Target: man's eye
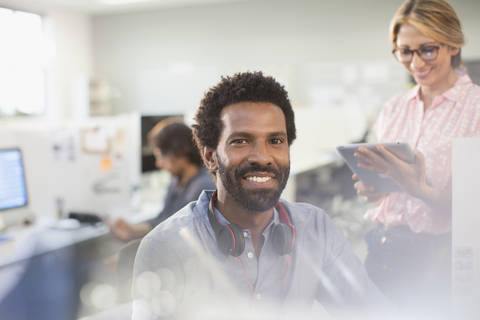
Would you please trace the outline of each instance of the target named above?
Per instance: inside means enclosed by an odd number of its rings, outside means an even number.
[[[283,143],[283,140],[281,139],[272,139],[271,142],[273,144],[279,144]]]
[[[235,144],[245,144],[247,141],[244,139],[237,139],[235,140],[234,140],[230,143]]]

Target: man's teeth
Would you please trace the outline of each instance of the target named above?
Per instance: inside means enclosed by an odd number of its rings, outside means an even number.
[[[251,177],[247,177],[247,181],[248,180],[256,182],[266,182],[272,179],[270,178],[272,177],[258,177],[255,176]]]

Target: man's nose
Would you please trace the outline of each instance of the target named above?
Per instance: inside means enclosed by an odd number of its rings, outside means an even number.
[[[253,147],[250,152],[249,156],[247,160],[251,164],[257,163],[261,165],[268,165],[272,164],[273,160],[271,153],[267,144],[265,143],[255,143]]]

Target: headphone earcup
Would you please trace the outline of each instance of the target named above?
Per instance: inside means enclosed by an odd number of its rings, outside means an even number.
[[[236,224],[229,224],[231,225],[221,227],[217,235],[217,243],[218,247],[222,254],[227,255],[231,255],[235,257],[239,256],[243,252],[245,245],[245,241],[241,227]]]
[[[244,237],[242,228],[238,225],[234,223],[233,223],[228,226],[232,231],[234,235],[235,239],[235,247],[233,251],[230,254],[235,257],[239,256],[243,253],[245,246],[245,239]]]
[[[218,247],[222,254],[226,255],[230,255],[233,249],[234,245],[234,240],[232,236],[232,232],[230,228],[226,226],[221,226],[216,236],[217,238],[217,243]]]
[[[290,254],[292,250],[293,230],[284,223],[280,223],[274,226],[272,233],[272,244],[275,251],[280,255]]]

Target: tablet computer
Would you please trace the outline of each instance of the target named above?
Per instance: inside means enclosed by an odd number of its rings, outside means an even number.
[[[376,146],[372,143],[359,143],[357,144],[352,144],[340,145],[336,147],[338,151],[343,158],[350,169],[355,173],[356,173],[359,179],[366,184],[374,187],[379,192],[402,192],[403,190],[392,180],[383,174],[358,167],[358,163],[360,162],[360,158],[355,157],[354,154],[358,148],[364,146],[372,149],[376,151]],[[402,160],[409,163],[413,163],[415,160],[414,152],[408,142],[389,142],[385,143],[380,143]]]

